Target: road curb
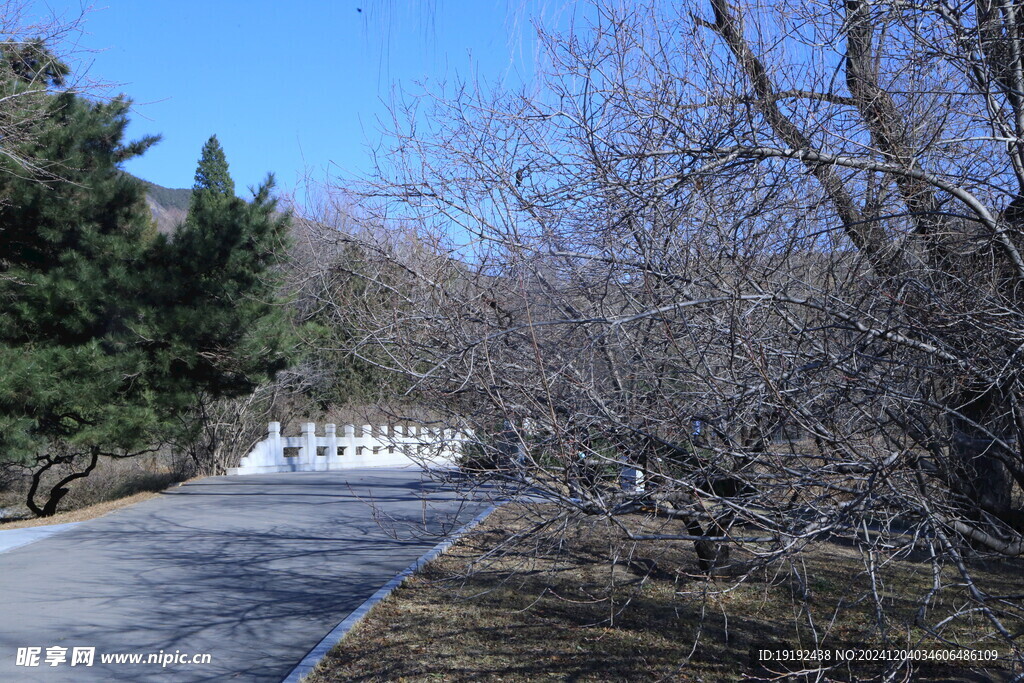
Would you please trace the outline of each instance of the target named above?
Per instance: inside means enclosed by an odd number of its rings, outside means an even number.
[[[479,514],[475,518],[416,560],[377,591],[326,635],[295,667],[281,683],[298,683],[307,676],[335,645],[343,639],[348,632],[360,622],[373,607],[384,599],[424,565],[444,553],[455,543],[497,509],[498,504],[491,506]]]

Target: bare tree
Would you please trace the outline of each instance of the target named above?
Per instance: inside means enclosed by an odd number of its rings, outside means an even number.
[[[359,274],[388,288],[401,304],[360,310],[356,348],[374,348],[373,361],[409,376],[414,391],[483,435],[476,459],[492,482],[525,488],[580,514],[602,516],[619,524],[626,538],[641,538],[622,518],[639,510],[685,521],[687,531],[659,538],[693,541],[705,572],[727,565],[737,547],[748,565],[792,556],[819,539],[845,537],[873,552],[899,557],[922,548],[936,565],[953,565],[968,598],[950,613],[921,621],[938,634],[949,620],[980,613],[1022,662],[1020,596],[991,595],[972,567],[979,556],[1001,557],[1017,570],[1024,551],[1024,387],[1021,376],[1024,274],[1024,10],[1015,3],[751,2],[706,1],[674,5],[597,3],[584,13],[590,25],[569,35],[540,31],[549,62],[536,83],[520,92],[489,91],[464,85],[411,98],[395,109],[393,142],[374,177],[358,189],[366,219],[417,237],[429,250],[401,248],[386,240],[363,241],[378,265]],[[642,473],[644,486],[623,491],[614,480],[624,464]],[[924,606],[949,586],[937,581]]]
[[[25,0],[3,0],[0,4],[0,148],[0,157],[5,161],[2,172],[23,174],[41,181],[49,181],[62,177],[58,161],[38,158],[31,153],[31,142],[39,132],[39,122],[50,114],[51,99],[47,96],[55,89],[64,89],[79,92],[95,92],[103,88],[80,77],[73,80],[69,68],[61,60],[60,53],[67,50],[70,39],[80,30],[86,11],[70,16],[60,16],[54,13],[47,17],[39,15],[40,8]]]
[[[254,445],[265,437],[269,421],[280,421],[286,430],[293,419],[307,417],[310,413],[309,386],[315,374],[308,371],[305,363],[298,366],[281,372],[273,379],[260,384],[250,394],[228,398],[199,395],[193,412],[181,415],[181,432],[174,445],[189,457],[191,474],[210,475],[223,475],[229,467],[237,467],[241,459],[251,451]]]

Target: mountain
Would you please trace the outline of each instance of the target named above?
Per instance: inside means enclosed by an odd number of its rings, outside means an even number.
[[[184,221],[188,210],[192,189],[170,189],[143,180],[147,193],[146,200],[159,232],[163,234],[169,234],[173,232],[178,224]]]
[[[184,221],[187,215],[192,191],[191,189],[171,189],[137,178],[146,188],[146,200],[159,233],[164,234],[172,234],[178,225]]]

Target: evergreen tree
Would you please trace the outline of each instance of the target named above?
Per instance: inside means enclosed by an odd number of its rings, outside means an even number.
[[[331,407],[372,405],[385,401],[395,402],[409,388],[403,377],[386,369],[389,361],[387,348],[371,343],[361,342],[356,333],[360,319],[366,310],[398,310],[403,305],[402,296],[405,285],[400,267],[389,263],[382,267],[370,263],[367,254],[360,246],[344,245],[336,256],[336,266],[329,268],[302,286],[303,298],[297,301],[301,324],[298,329],[305,348],[312,350],[305,362],[311,379],[307,393],[323,411]],[[321,305],[325,301],[347,302],[344,310]],[[380,286],[369,286],[373,281]]]
[[[0,459],[22,463],[33,471],[27,504],[40,517],[54,514],[70,483],[91,473],[101,456],[127,457],[153,449],[183,421],[194,426],[206,403],[219,397],[242,395],[287,364],[289,342],[282,308],[275,299],[277,283],[273,273],[288,220],[274,211],[271,178],[258,189],[251,204],[235,198],[223,153],[213,138],[205,149],[188,218],[171,241],[156,234],[145,201],[143,184],[122,171],[119,164],[141,153],[157,140],[152,136],[130,144],[123,141],[130,102],[120,99],[98,104],[64,91],[50,90],[41,103],[46,109],[18,150],[27,158],[47,160],[47,172],[33,176],[25,173],[16,156],[0,156]],[[42,54],[0,51],[0,60],[16,57],[21,61],[0,71],[12,79],[47,77],[53,87],[65,67],[52,65]]]
[[[157,140],[151,137],[129,145],[122,142],[130,102],[120,99],[96,104],[68,92],[56,91],[46,95],[45,111],[17,151],[25,158],[48,160],[48,172],[37,177],[28,176],[15,157],[0,158],[0,329],[0,457],[29,465],[34,470],[28,505],[38,515],[53,514],[70,481],[90,473],[101,454],[124,456],[147,448],[161,419],[151,382],[148,354],[138,341],[148,333],[142,293],[147,279],[139,272],[153,233],[142,185],[121,171],[118,164],[141,153]],[[66,71],[37,44],[29,51],[0,50],[0,59],[17,60],[3,71],[18,79],[46,78],[55,86]],[[69,467],[48,493],[41,491],[43,475],[58,464]]]
[[[173,340],[173,347],[164,355],[170,391],[190,393],[192,402],[185,419],[193,445],[211,401],[247,394],[289,364],[293,352],[285,304],[278,299],[280,280],[277,266],[286,249],[288,216],[276,213],[276,202],[272,199],[273,177],[269,177],[254,193],[251,203],[234,196],[232,179],[228,173],[226,158],[215,136],[202,149],[188,216],[170,240],[163,240],[158,259],[166,271],[162,279],[165,299],[161,304],[166,339]],[[201,469],[209,469],[209,463],[219,461],[215,453],[194,454]]]
[[[20,85],[34,85],[58,87],[64,86],[66,77],[70,72],[68,66],[55,57],[42,40],[38,38],[30,41],[8,41],[0,44],[0,58],[2,58],[3,68],[16,78]]]
[[[195,181],[193,189],[195,193],[205,192],[224,197],[232,198],[235,196],[234,183],[229,173],[226,157],[216,135],[212,135],[203,147],[195,176]]]

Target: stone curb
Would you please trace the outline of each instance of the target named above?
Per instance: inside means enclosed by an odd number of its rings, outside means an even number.
[[[300,683],[303,678],[312,672],[315,667],[337,643],[341,641],[349,631],[359,623],[373,607],[384,599],[424,565],[438,557],[492,513],[500,505],[492,505],[425,554],[416,560],[377,591],[331,631],[303,658],[282,683]]]

